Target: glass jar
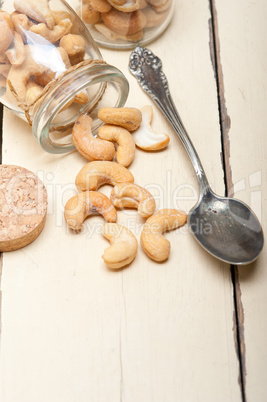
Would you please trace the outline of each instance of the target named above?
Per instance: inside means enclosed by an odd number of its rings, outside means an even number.
[[[141,46],[145,45],[155,39],[162,34],[169,24],[173,15],[174,9],[174,1],[170,0],[100,0],[81,0],[81,4],[79,8],[78,13],[82,18],[85,23],[89,25],[89,29],[97,44],[107,48],[124,49],[130,49],[136,47],[137,45]]]
[[[83,23],[70,6],[63,0],[47,0],[47,5],[44,0],[2,0],[0,4],[0,33],[1,37],[0,48],[0,99],[2,103],[20,117],[27,121],[32,127],[34,135],[45,151],[52,153],[62,153],[71,151],[74,147],[71,134],[73,125],[79,116],[85,113],[90,114],[93,120],[94,135],[102,123],[98,118],[98,110],[102,107],[122,107],[125,103],[128,95],[129,87],[128,81],[118,69],[105,63],[93,39]]]

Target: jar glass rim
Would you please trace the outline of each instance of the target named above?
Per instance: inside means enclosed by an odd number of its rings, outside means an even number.
[[[84,66],[66,75],[60,80],[54,86],[42,99],[35,111],[33,118],[33,134],[43,149],[49,153],[57,154],[69,152],[75,149],[73,142],[69,140],[63,143],[55,141],[51,137],[51,127],[55,118],[62,109],[67,105],[71,98],[75,97],[78,93],[87,88],[96,84],[100,84],[98,93],[93,102],[98,102],[105,92],[105,86],[110,84],[116,87],[117,91],[117,99],[112,99],[111,107],[123,107],[128,97],[129,89],[129,82],[120,70],[103,62],[103,63]],[[99,127],[100,123],[95,126]]]

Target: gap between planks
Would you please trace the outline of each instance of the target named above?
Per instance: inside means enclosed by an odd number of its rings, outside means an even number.
[[[231,121],[227,111],[224,87],[223,70],[220,58],[220,47],[218,25],[216,6],[216,0],[209,0],[211,13],[210,26],[210,50],[216,82],[217,90],[219,115],[222,149],[222,164],[224,172],[225,192],[225,196],[230,196],[231,198],[234,194],[234,188],[232,178],[232,173],[230,159],[230,142],[229,133],[231,126]],[[244,312],[241,295],[242,296],[239,278],[238,268],[232,265],[230,268],[233,287],[233,299],[234,303],[233,322],[233,328],[237,355],[239,362],[239,383],[241,392],[242,402],[246,402],[246,353],[244,331],[245,333],[244,322]]]
[[[2,291],[1,284],[2,274],[3,260],[3,256],[1,252],[0,254],[0,333],[1,335],[2,321]],[[0,143],[0,164],[2,164],[2,144],[3,120],[3,105],[0,103]]]

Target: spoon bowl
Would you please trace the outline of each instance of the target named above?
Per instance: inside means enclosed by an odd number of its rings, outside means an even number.
[[[252,210],[244,203],[233,198],[221,197],[212,192],[199,157],[190,139],[179,115],[171,96],[167,79],[162,70],[162,61],[147,48],[138,47],[131,53],[129,67],[132,74],[136,77],[142,88],[152,99],[160,109],[171,124],[176,133],[184,146],[190,158],[196,173],[200,189],[200,196],[197,205],[192,208],[188,215],[188,223],[191,232],[196,239],[204,248],[204,249],[217,258],[230,264],[239,265],[250,263],[256,259],[263,247],[263,232],[260,224]]]
[[[233,198],[221,197],[215,194],[209,189],[200,199],[197,205],[192,208],[188,215],[188,224],[191,232],[199,243],[211,254],[217,258],[230,264],[236,265],[247,264],[253,262],[257,258],[263,247],[263,235],[260,223],[250,208],[243,202]]]

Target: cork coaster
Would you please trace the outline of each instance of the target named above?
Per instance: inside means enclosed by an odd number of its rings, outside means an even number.
[[[23,247],[34,241],[39,235],[44,227],[47,209],[47,193],[44,185],[38,177],[32,172],[22,167],[11,165],[0,165],[0,251],[12,251]]]

